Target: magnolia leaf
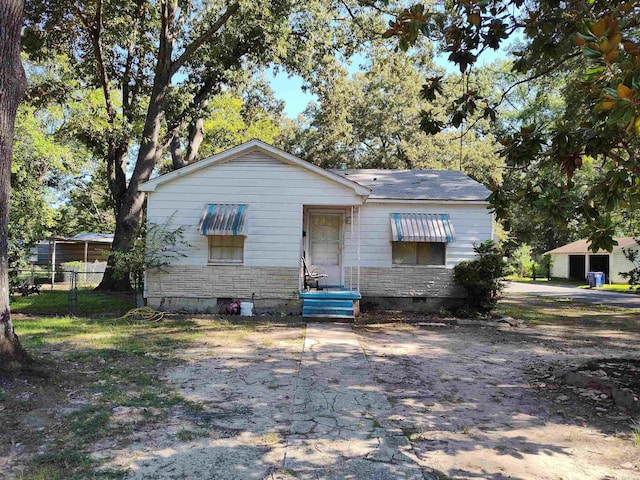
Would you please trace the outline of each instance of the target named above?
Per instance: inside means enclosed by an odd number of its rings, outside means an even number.
[[[593,34],[597,37],[601,37],[604,33],[606,29],[606,22],[605,17],[603,17],[593,24],[590,29]]]
[[[633,97],[634,92],[628,87],[621,83],[617,86],[616,92],[618,97],[618,98],[627,99],[629,99]]]
[[[631,55],[636,57],[640,56],[640,48],[636,43],[629,41],[624,41],[623,46],[624,50]]]
[[[605,56],[605,60],[607,63],[611,63],[615,61],[619,55],[619,53],[617,50],[609,53]]]
[[[595,106],[595,112],[598,112],[604,110],[609,110],[613,108],[616,104],[616,102],[614,101],[602,101]]]
[[[588,58],[597,59],[602,57],[602,53],[599,51],[592,48],[586,47],[584,47],[583,50],[584,53]]]

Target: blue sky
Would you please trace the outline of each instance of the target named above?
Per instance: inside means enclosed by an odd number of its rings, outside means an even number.
[[[286,72],[281,70],[277,75],[274,75],[272,70],[267,72],[267,77],[273,90],[276,98],[285,102],[284,114],[291,118],[296,118],[298,114],[302,112],[310,101],[314,100],[316,97],[307,92],[303,92],[302,88],[303,82],[301,77],[297,76],[289,77]]]
[[[285,102],[284,114],[291,118],[295,118],[305,109],[309,102],[317,98],[310,93],[302,91],[303,79],[296,75],[290,77],[287,73],[281,70],[276,76],[271,68],[267,73],[267,77],[273,90],[276,98]],[[478,66],[489,63],[501,58],[505,58],[504,52],[500,50],[496,52],[492,50],[488,50],[481,55]],[[451,63],[446,59],[446,55],[438,55],[434,60],[436,64],[443,67],[449,72],[454,73],[459,71],[456,65]],[[352,73],[358,70],[358,65],[364,62],[358,60],[358,58],[354,58],[351,63],[350,72]]]

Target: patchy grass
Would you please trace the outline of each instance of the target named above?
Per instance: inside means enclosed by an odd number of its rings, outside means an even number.
[[[125,320],[83,317],[38,317],[17,315],[14,319],[15,328],[24,346],[36,360],[35,370],[12,377],[0,377],[0,455],[8,455],[16,438],[20,440],[22,451],[19,456],[24,480],[48,479],[123,478],[124,472],[100,470],[100,462],[89,456],[93,444],[102,440],[126,445],[137,427],[163,421],[171,409],[178,408],[191,413],[202,411],[203,405],[183,398],[164,380],[163,373],[166,368],[183,362],[181,351],[192,346],[243,343],[248,335],[265,326],[254,323],[233,324],[223,320],[166,320],[156,323],[130,323]],[[205,435],[204,430],[180,431],[177,436],[180,440],[193,439]],[[38,297],[27,297],[30,302]]]
[[[181,441],[185,442],[194,440],[198,438],[201,438],[209,436],[209,431],[205,429],[191,430],[187,429],[183,429],[177,432],[176,437]]]
[[[567,279],[562,279],[554,278],[551,280],[544,278],[537,278],[534,280],[528,277],[520,277],[514,275],[503,278],[507,281],[522,283],[532,283],[553,286],[572,286],[584,289],[589,289],[590,287],[586,281],[578,281]],[[601,287],[595,287],[594,290],[611,291],[615,292],[633,294],[640,294],[640,289],[636,289],[628,284],[606,284]]]
[[[526,321],[530,325],[556,325],[609,328],[628,331],[640,331],[640,312],[636,309],[629,309],[607,306],[581,303],[552,298],[538,297],[533,298],[519,295],[506,295],[499,303],[496,311],[497,315],[508,316]]]
[[[574,280],[557,278],[553,278],[549,281],[547,278],[543,278],[537,277],[535,280],[529,277],[520,277],[515,275],[511,275],[504,278],[505,281],[517,282],[522,283],[529,283],[542,284],[552,286],[580,286],[584,285],[586,281],[578,281]],[[588,285],[585,286],[588,288]]]
[[[640,448],[640,420],[632,420],[630,427],[631,427],[633,432],[634,438],[634,442],[637,447]]]
[[[618,293],[633,294],[640,294],[640,290],[635,287],[628,284],[606,284],[600,287],[595,287],[591,289],[595,290],[604,291],[609,291]],[[583,285],[578,288],[584,289],[588,289],[590,287],[587,285]]]
[[[18,296],[12,297],[10,302],[11,312],[19,314],[46,315],[66,315],[72,312],[79,316],[99,314],[103,315],[111,313],[122,314],[135,306],[135,299],[133,294],[96,292],[89,289],[79,289],[77,305],[69,299],[69,292],[56,290],[50,291],[43,290],[39,295],[31,295],[26,297]]]

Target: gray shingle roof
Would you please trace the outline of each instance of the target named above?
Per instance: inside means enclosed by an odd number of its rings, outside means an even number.
[[[376,199],[390,199],[449,200],[486,200],[490,193],[488,189],[478,182],[458,171],[417,170],[350,169],[344,170],[333,169],[331,171],[372,190],[369,198]]]

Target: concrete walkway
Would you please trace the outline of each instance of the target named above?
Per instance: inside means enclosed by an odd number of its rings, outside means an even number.
[[[618,293],[599,290],[585,289],[579,288],[572,286],[545,285],[532,282],[508,282],[504,291],[505,293],[524,294],[555,298],[566,298],[573,301],[586,303],[607,305],[616,307],[629,308],[640,308],[640,295]]]
[[[295,392],[291,427],[288,439],[284,465],[287,472],[300,479],[424,479],[422,472],[416,461],[411,446],[401,430],[390,425],[391,406],[380,385],[373,376],[370,366],[350,325],[330,324],[308,324],[303,354]]]

